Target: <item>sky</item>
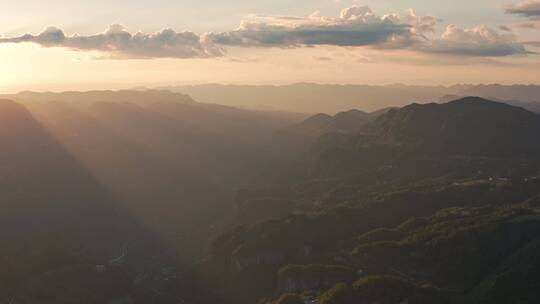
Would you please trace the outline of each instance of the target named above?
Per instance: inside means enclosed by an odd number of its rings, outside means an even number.
[[[363,0],[141,0],[93,1],[71,0],[40,1],[36,0],[0,0],[0,92],[13,92],[21,90],[48,90],[52,91],[129,88],[135,86],[151,86],[208,83],[253,84],[283,84],[301,82],[334,83],[444,85],[460,83],[540,84],[540,0],[452,0]]]

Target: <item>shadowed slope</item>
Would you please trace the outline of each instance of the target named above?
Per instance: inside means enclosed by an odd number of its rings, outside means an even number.
[[[0,100],[0,120],[2,124],[0,131],[1,156],[0,161],[0,211],[0,239],[3,243],[0,253],[0,263],[8,277],[0,276],[0,281],[7,280],[0,288],[0,302],[27,303],[80,303],[84,300],[96,303],[103,303],[129,294],[131,276],[129,268],[117,267],[100,276],[93,270],[96,265],[102,264],[107,265],[110,260],[118,256],[125,244],[135,241],[139,243],[154,242],[155,250],[162,248],[158,239],[140,225],[139,221],[123,208],[117,197],[101,184],[28,112],[24,106],[8,100]]]
[[[83,225],[91,220],[80,221],[80,216],[89,215],[85,212],[102,212],[102,215],[113,215],[121,210],[114,210],[114,198],[94,180],[92,176],[44,129],[22,105],[3,99],[0,103],[0,118],[2,125],[0,132],[1,157],[0,164],[2,168],[2,188],[4,207],[2,224],[7,226],[16,225],[17,229],[3,230],[21,233],[28,229],[44,229],[53,230],[64,225],[67,221]]]

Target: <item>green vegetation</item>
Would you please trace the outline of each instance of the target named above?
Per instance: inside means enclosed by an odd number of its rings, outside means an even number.
[[[288,265],[282,268],[278,271],[278,275],[283,278],[293,277],[296,278],[304,278],[335,277],[342,278],[345,280],[347,280],[354,277],[354,271],[351,269],[343,266],[331,265],[318,265],[314,264],[312,265]]]
[[[532,304],[535,293],[523,290],[535,287],[539,277],[535,271],[529,271],[523,280],[515,280],[520,264],[515,257],[538,256],[534,243],[540,236],[540,220],[537,200],[540,190],[537,130],[540,125],[540,116],[512,107],[479,99],[468,98],[444,105],[412,105],[403,109],[392,110],[362,127],[363,134],[342,132],[338,134],[327,132],[314,142],[311,161],[307,163],[304,175],[294,174],[296,180],[282,183],[280,193],[251,191],[250,201],[283,199],[283,193],[287,193],[287,208],[295,213],[256,223],[250,222],[224,234],[212,244],[211,255],[213,262],[227,264],[230,258],[240,258],[250,267],[241,269],[227,267],[229,275],[237,280],[231,284],[258,286],[258,294],[248,295],[254,300],[263,297],[272,297],[275,292],[313,290],[322,303],[431,303],[462,302],[477,298],[479,303],[488,303],[505,292],[510,296],[498,299],[522,298]],[[331,280],[339,268],[362,278],[353,285],[350,280]],[[321,123],[327,127],[334,118],[324,116],[305,122],[309,124]],[[340,284],[334,287],[316,283],[325,280]],[[512,279],[528,288],[518,288],[508,282]],[[491,130],[492,122],[487,120],[488,116],[497,121]],[[249,282],[240,279],[249,272]],[[529,144],[515,142],[519,137]],[[254,217],[260,219],[265,217],[253,212]],[[528,131],[520,131],[525,124]],[[249,212],[242,215],[249,219]],[[521,292],[512,292],[511,287]]]
[[[394,276],[369,276],[358,281],[351,286],[343,284],[339,284],[322,294],[320,298],[321,304],[344,304],[367,303],[379,303],[383,304],[402,303],[413,303],[417,304],[424,303],[449,303],[449,300],[444,297],[441,292],[433,288],[427,287],[421,287]]]
[[[277,304],[304,304],[304,302],[301,296],[294,294],[284,294],[274,303]]]
[[[196,103],[185,96],[177,102],[168,99],[177,95],[164,94],[164,100],[148,103],[139,99],[126,103],[84,101],[84,106],[67,102],[30,104],[29,109],[9,101],[0,101],[0,116],[6,128],[0,128],[2,209],[0,215],[3,245],[0,254],[0,303],[189,303],[206,304],[289,303],[353,304],[362,303],[537,303],[540,298],[540,135],[540,116],[507,105],[469,98],[442,105],[413,105],[372,115],[356,111],[313,117],[298,125],[279,115]],[[131,98],[134,93],[123,93],[116,98]],[[239,185],[248,185],[243,189],[233,192]]]
[[[352,304],[357,303],[356,300],[355,290],[350,286],[344,283],[339,283],[324,293],[319,297],[320,304]]]

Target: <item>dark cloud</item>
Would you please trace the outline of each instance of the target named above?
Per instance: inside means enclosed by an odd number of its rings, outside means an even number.
[[[540,19],[540,0],[526,0],[515,4],[506,6],[505,11],[510,14],[515,14],[523,16],[528,18],[535,19]]]
[[[121,25],[116,24],[111,26],[104,32],[99,34],[87,36],[74,35],[67,37],[62,30],[54,27],[49,28],[37,35],[27,34],[19,37],[11,38],[0,38],[0,43],[18,43],[29,42],[38,44],[44,47],[64,47],[69,49],[81,51],[86,50],[102,52],[112,57],[121,58],[187,58],[220,56],[222,54],[220,49],[208,43],[202,38],[196,34],[191,32],[176,32],[171,29],[166,29],[153,34],[149,34],[137,33],[133,35],[125,30]]]

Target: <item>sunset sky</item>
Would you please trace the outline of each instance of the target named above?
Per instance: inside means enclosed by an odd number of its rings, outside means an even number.
[[[380,84],[398,83],[413,84],[498,83],[540,83],[540,0],[456,0],[452,1],[416,0],[368,0],[360,1],[338,0],[152,0],[85,1],[77,0],[22,0],[16,1],[0,0],[0,93],[22,90],[75,90],[127,88],[141,85],[150,86],[213,82],[247,84],[279,84],[299,82]]]

